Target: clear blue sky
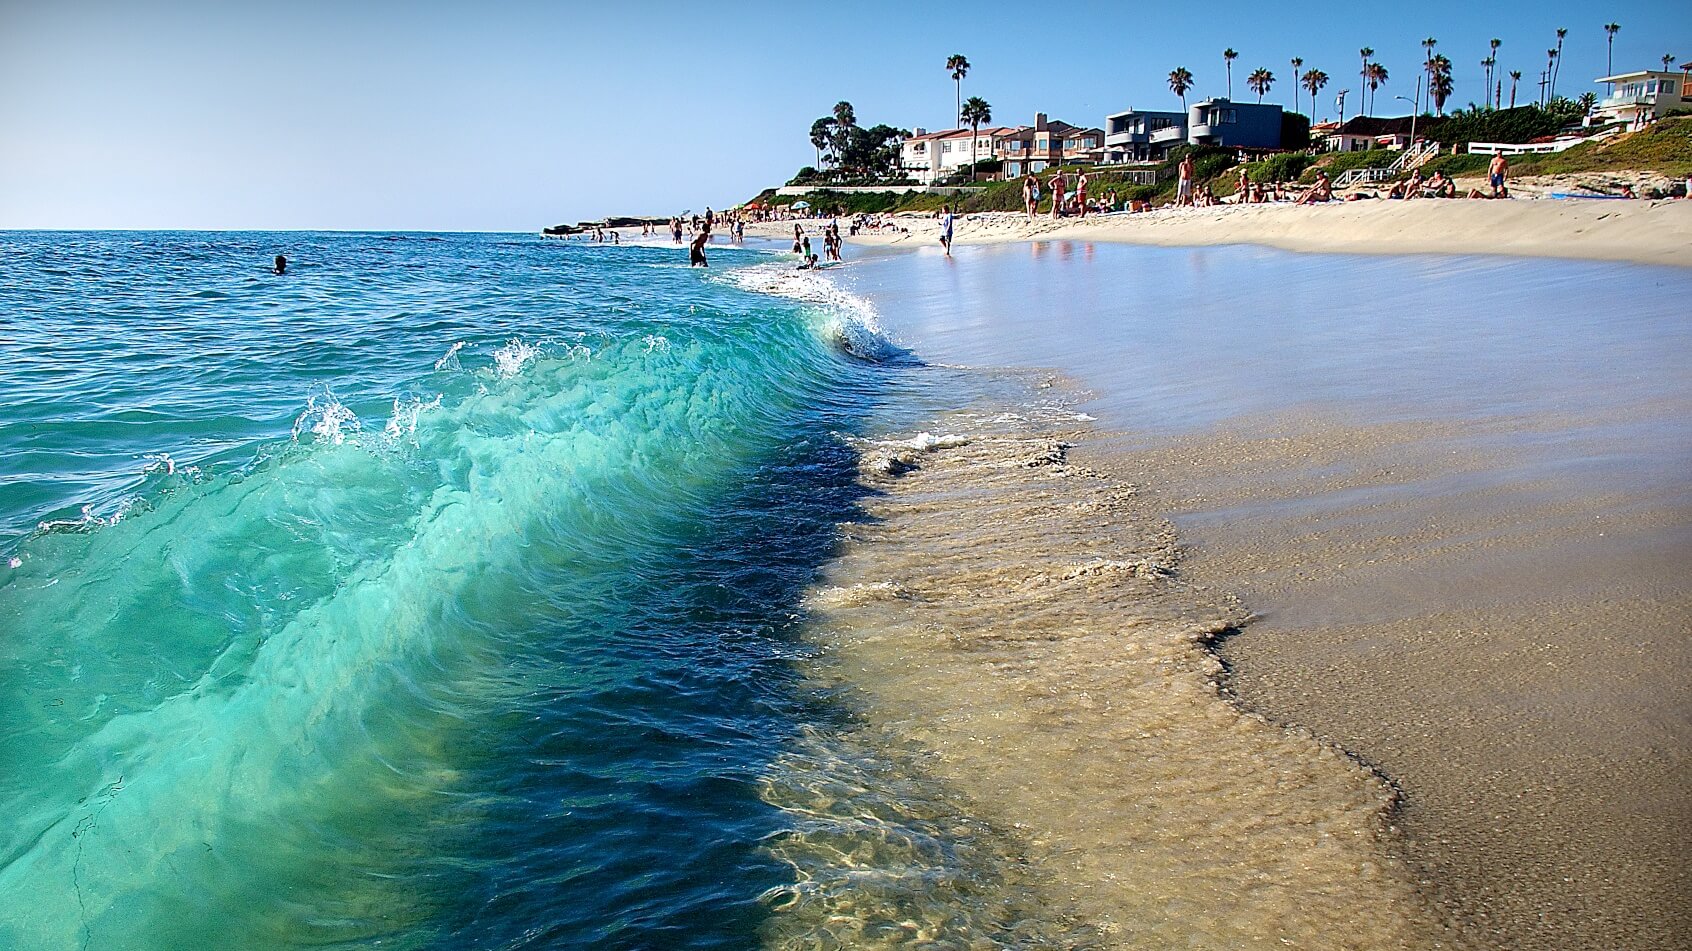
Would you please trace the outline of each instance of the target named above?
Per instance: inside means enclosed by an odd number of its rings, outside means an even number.
[[[986,97],[998,123],[1027,123],[1037,109],[1074,123],[1099,124],[1109,111],[1174,106],[1164,77],[1176,65],[1194,72],[1198,96],[1224,93],[1223,48],[1236,48],[1234,97],[1245,100],[1244,75],[1264,65],[1280,78],[1269,99],[1291,103],[1290,56],[1331,75],[1317,112],[1332,117],[1335,90],[1357,82],[1360,46],[1372,46],[1393,77],[1378,99],[1410,93],[1427,35],[1455,62],[1456,106],[1478,98],[1488,38],[1501,38],[1500,67],[1521,69],[1526,102],[1559,25],[1568,27],[1559,92],[1584,93],[1605,68],[1604,22],[1617,21],[1616,68],[1656,67],[1665,52],[1692,60],[1692,6],[1681,0],[1303,5],[1232,3],[1148,5],[1115,3],[859,3],[843,0],[552,3],[202,2],[0,0],[0,228],[194,228],[519,230],[611,213],[661,213],[734,204],[813,160],[807,127],[841,98],[853,101],[860,122],[943,128],[952,113],[953,88],[942,64],[955,51],[971,59],[964,94]]]

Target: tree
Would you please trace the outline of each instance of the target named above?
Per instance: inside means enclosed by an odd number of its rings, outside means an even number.
[[[823,150],[831,148],[836,122],[832,117],[822,117],[813,122],[810,132],[810,140],[817,152],[817,168],[823,164]]]
[[[1239,55],[1234,49],[1228,48],[1223,51],[1223,55],[1227,74],[1227,94],[1230,101],[1232,96],[1231,89],[1231,64]]]
[[[1496,53],[1501,44],[1501,40],[1497,38],[1490,39],[1490,51],[1488,59],[1489,63],[1487,80],[1489,93],[1488,97],[1489,101],[1489,107],[1495,104],[1491,100],[1491,91],[1494,85],[1493,78],[1493,71],[1496,66]]]
[[[955,83],[955,113],[962,115],[961,81],[967,74],[971,67],[966,57],[961,54],[953,54],[946,60],[946,67]]]
[[[1387,68],[1378,62],[1369,64],[1367,79],[1369,92],[1369,114],[1372,115],[1374,103],[1378,89],[1388,81],[1389,75]]]
[[[1483,106],[1490,107],[1491,101],[1492,79],[1492,72],[1495,65],[1495,59],[1490,56],[1480,61],[1480,64],[1485,72],[1484,101]]]
[[[1604,26],[1607,36],[1607,41],[1608,45],[1607,54],[1607,75],[1613,75],[1613,41],[1614,37],[1621,27],[1618,23],[1612,22]]]
[[[1557,38],[1555,62],[1551,79],[1551,96],[1555,98],[1556,82],[1560,73],[1561,53],[1568,30],[1564,28],[1557,28],[1556,33]]]
[[[837,167],[846,167],[845,156],[852,139],[852,132],[856,127],[855,114],[852,105],[846,101],[840,101],[833,107],[832,114],[835,121],[832,140]]]
[[[1248,87],[1257,93],[1259,104],[1275,82],[1275,78],[1272,72],[1266,68],[1259,67],[1248,76],[1247,83]]]
[[[1294,74],[1295,105],[1294,112],[1299,112],[1299,106],[1298,91],[1300,87],[1300,68],[1303,64],[1302,58],[1298,57],[1293,57],[1290,61]]]
[[[1661,59],[1663,65],[1664,71],[1669,71],[1675,57],[1673,53],[1665,53]]]
[[[1366,102],[1367,94],[1366,90],[1368,78],[1370,57],[1375,53],[1371,47],[1364,47],[1359,50],[1361,60],[1360,77],[1360,85],[1359,112],[1361,113]]]
[[[1510,102],[1512,110],[1516,108],[1517,88],[1519,81],[1522,77],[1522,72],[1518,70],[1513,70],[1508,73],[1512,81]]]
[[[1168,74],[1168,85],[1181,99],[1184,112],[1186,110],[1185,95],[1192,87],[1194,80],[1193,74],[1184,67],[1178,67]]]
[[[1429,37],[1420,42],[1426,51],[1425,58],[1425,64],[1431,64],[1433,57],[1433,50],[1437,45],[1437,38]]]
[[[1553,83],[1552,77],[1559,52],[1554,48],[1547,50],[1547,66],[1544,74],[1545,82],[1542,99],[1542,105],[1548,105],[1553,97],[1551,90]]]
[[[1436,114],[1443,115],[1444,105],[1453,92],[1452,67],[1451,61],[1443,55],[1437,55],[1429,63],[1430,74],[1429,89],[1430,98],[1436,109]]]
[[[1313,68],[1303,74],[1302,85],[1310,94],[1312,98],[1312,112],[1316,113],[1316,97],[1321,89],[1328,83],[1328,75],[1321,70]]]
[[[1590,114],[1597,104],[1597,98],[1595,94],[1589,91],[1582,94],[1577,101],[1582,110],[1583,115]]]
[[[979,128],[982,123],[991,121],[991,106],[981,97],[972,97],[963,103],[960,113],[960,122],[966,122],[971,126],[972,132],[970,161],[971,165],[971,180],[975,180],[977,159],[977,141]]]

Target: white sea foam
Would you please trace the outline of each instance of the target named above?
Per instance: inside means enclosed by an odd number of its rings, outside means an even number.
[[[441,406],[442,394],[437,394],[432,401],[424,402],[420,397],[394,398],[392,414],[384,428],[384,434],[392,441],[415,433],[419,415],[424,412],[437,409]]]
[[[308,397],[307,407],[295,421],[292,434],[293,441],[299,442],[303,433],[310,433],[316,440],[338,445],[343,444],[348,436],[361,431],[361,425],[355,413],[335,398],[332,393],[325,392],[321,397],[315,395]]]
[[[466,347],[466,341],[457,341],[451,345],[444,355],[438,359],[434,365],[434,370],[439,371],[450,369],[458,369],[460,365],[457,356],[460,351]]]
[[[759,264],[723,272],[722,278],[748,291],[770,294],[817,305],[828,315],[827,333],[843,348],[855,356],[869,360],[885,360],[900,351],[887,335],[872,304],[866,299],[847,290],[836,282],[815,271],[796,269],[784,261]]]
[[[539,356],[540,349],[517,338],[513,338],[505,345],[493,352],[497,375],[502,379],[508,379],[518,373],[524,365]]]

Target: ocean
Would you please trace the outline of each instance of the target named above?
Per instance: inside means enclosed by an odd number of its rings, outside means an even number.
[[[1668,806],[1597,835],[1569,830],[1613,799],[1612,773],[1647,792],[1685,786],[1621,747],[1683,747],[1671,716],[1684,653],[1688,343],[1679,270],[1479,258],[1380,258],[1060,243],[897,253],[855,248],[845,268],[802,273],[778,245],[714,246],[709,271],[686,268],[684,250],[498,234],[6,233],[0,254],[0,886],[0,948],[564,948],[1453,948],[1494,946],[1511,931],[1619,896],[1557,893],[1571,853],[1647,901],[1662,888],[1643,843],[1673,843]],[[1524,857],[1503,872],[1461,864],[1510,847]],[[1509,807],[1472,809],[1476,789]]]
[[[899,418],[884,405],[916,365],[849,308],[750,291],[731,272],[790,269],[765,252],[717,248],[710,273],[687,269],[679,252],[494,235],[158,233],[15,233],[0,238],[0,460],[0,810],[0,945],[10,948],[449,947],[743,948],[758,941],[775,906],[792,903],[798,872],[774,847],[798,821],[770,795],[771,776],[802,749],[820,750],[845,713],[798,674],[800,602],[861,495],[854,444]],[[273,253],[289,256],[286,275],[268,273]]]

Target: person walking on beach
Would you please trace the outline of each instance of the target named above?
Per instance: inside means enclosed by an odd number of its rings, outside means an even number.
[[[1509,196],[1506,184],[1508,164],[1503,152],[1499,151],[1494,156],[1489,166],[1489,179],[1493,198],[1508,198]]]
[[[1190,154],[1184,155],[1178,166],[1178,173],[1177,206],[1194,205],[1193,182],[1195,175],[1195,164]]]
[[[1052,191],[1052,199],[1051,218],[1055,221],[1061,217],[1067,188],[1067,182],[1060,169],[1050,180],[1048,184]]]
[[[1083,220],[1087,215],[1087,189],[1089,182],[1089,176],[1084,172],[1080,172],[1076,181],[1076,199],[1079,209],[1079,215]]]
[[[954,218],[951,206],[947,205],[942,216],[939,240],[947,257],[951,257],[950,250],[953,238]]]
[[[1039,194],[1039,188],[1037,180],[1031,171],[1025,177],[1022,188],[1026,214],[1030,223],[1034,222]]]

